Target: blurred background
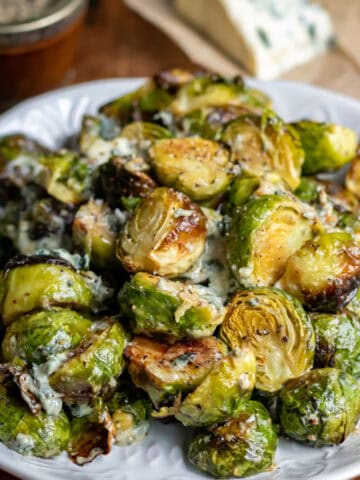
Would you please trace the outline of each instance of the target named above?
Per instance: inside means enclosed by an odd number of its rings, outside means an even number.
[[[4,110],[22,98],[59,86],[108,77],[148,76],[157,71],[176,66],[193,69],[213,68],[223,73],[247,73],[237,59],[231,58],[231,54],[214,42],[210,35],[205,36],[187,22],[175,11],[174,0],[90,0],[87,7],[85,0],[0,0],[0,108]],[[332,89],[360,99],[360,28],[360,0],[318,0],[330,15],[336,33],[336,45],[320,55],[281,74],[280,78],[310,83]],[[289,0],[278,0],[279,5],[289,3]],[[274,0],[259,0],[269,4]],[[207,6],[214,0],[208,0]]]

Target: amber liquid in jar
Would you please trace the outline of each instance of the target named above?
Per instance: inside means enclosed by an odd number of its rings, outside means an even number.
[[[0,17],[0,99],[3,103],[15,101],[47,90],[55,87],[62,82],[75,57],[79,34],[83,23],[86,7],[86,1],[57,1],[52,0],[52,9],[47,17],[39,17],[29,22],[5,24]],[[62,10],[56,10],[57,5],[68,9],[62,14]],[[1,0],[0,1],[0,15],[1,13]]]

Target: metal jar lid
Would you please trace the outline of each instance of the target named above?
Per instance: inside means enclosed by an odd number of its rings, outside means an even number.
[[[33,18],[27,21],[16,22],[4,24],[0,22],[0,48],[5,46],[12,47],[21,46],[37,42],[50,37],[61,31],[81,16],[84,12],[87,6],[87,0],[53,0],[47,9],[40,14],[37,18]]]

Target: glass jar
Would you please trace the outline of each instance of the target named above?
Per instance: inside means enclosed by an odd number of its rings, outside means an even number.
[[[53,0],[47,3],[47,8],[39,13],[36,18],[9,23],[0,23],[0,99],[3,103],[15,101],[44,91],[53,88],[61,83],[75,56],[78,37],[84,18],[88,0]]]

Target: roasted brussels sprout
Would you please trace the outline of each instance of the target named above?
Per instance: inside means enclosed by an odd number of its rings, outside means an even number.
[[[100,108],[100,113],[116,121],[121,125],[125,125],[131,121],[147,120],[146,121],[152,120],[154,116],[158,111],[166,108],[170,103],[172,99],[172,95],[167,91],[161,87],[159,87],[155,81],[150,80],[133,92],[126,94]]]
[[[124,137],[137,142],[148,142],[150,147],[151,143],[161,139],[168,138],[172,138],[172,133],[167,129],[161,126],[154,123],[146,122],[132,122],[124,127],[120,134]]]
[[[307,242],[295,253],[288,260],[285,271],[279,282],[281,287],[296,297],[309,308],[316,311],[334,312],[343,307],[350,302],[356,292],[360,282],[360,246],[353,239],[349,233],[341,232],[328,233],[324,232],[315,239]]]
[[[49,195],[64,203],[73,204],[78,204],[84,201],[89,197],[93,170],[86,160],[71,152],[66,151],[62,151],[50,155],[42,156],[39,161],[42,168],[38,176],[36,183],[45,188]]]
[[[319,194],[321,190],[321,186],[318,180],[312,177],[301,177],[300,182],[294,193],[298,198],[304,202],[312,204],[318,201]]]
[[[206,235],[206,218],[199,207],[190,201],[185,194],[163,187],[154,190],[137,206],[132,216],[125,225],[117,243],[117,256],[126,270],[131,272],[144,271],[170,277],[178,276],[188,270],[195,262],[204,250]]]
[[[126,206],[126,200],[131,199],[139,201],[140,199],[145,197],[157,187],[156,183],[148,174],[149,166],[145,163],[143,159],[139,157],[132,159],[121,157],[113,157],[110,161],[101,166],[99,171],[98,190],[101,196],[107,201],[110,206],[114,208]]]
[[[315,341],[312,323],[299,301],[279,289],[273,288],[254,288],[237,292],[228,306],[224,320],[221,327],[220,336],[232,349],[248,345],[254,350],[257,362],[256,385],[258,389],[273,392],[279,390],[288,379],[297,377],[312,367],[315,348]]]
[[[135,337],[127,347],[124,354],[130,361],[128,370],[134,384],[148,393],[155,406],[158,407],[162,402],[172,402],[179,393],[191,391],[201,382],[210,371],[214,365],[226,352],[226,347],[222,342],[214,337],[207,337],[199,339],[183,339],[172,344],[142,337]]]
[[[181,282],[171,280],[145,273],[138,272],[129,282],[125,283],[119,294],[119,303],[122,314],[130,320],[132,331],[136,334],[142,334],[152,336],[159,334],[165,334],[175,337],[187,337],[198,338],[208,336],[213,334],[216,327],[222,322],[224,311],[221,299],[213,294],[211,290],[203,286],[187,285]]]
[[[127,342],[127,336],[123,328],[117,321],[105,320],[93,323],[90,335],[86,336],[78,348],[71,353],[68,358],[55,372],[50,375],[49,381],[50,385],[53,389],[61,394],[65,402],[70,403],[87,403],[87,401],[100,393],[104,394],[116,385],[116,380],[122,372],[125,366],[123,356],[123,352]]]
[[[239,403],[249,399],[255,386],[256,360],[253,351],[247,348],[235,350],[219,360],[201,383],[197,386],[193,392],[188,394],[175,413],[175,417],[186,426],[208,426],[225,421],[235,416],[239,407]]]
[[[325,313],[313,314],[312,319],[315,331],[316,341],[316,346],[315,359],[314,363],[317,368],[333,367],[347,371],[357,377],[360,377],[360,341],[358,333],[360,330],[360,321],[357,315],[348,311],[344,311],[339,313],[333,314]]]
[[[187,83],[178,91],[175,98],[169,107],[170,111],[176,115],[183,115],[193,110],[208,107],[237,106],[243,107],[255,111],[259,111],[271,105],[270,99],[264,93],[252,88],[247,87],[241,77],[235,77],[232,79],[226,79],[218,75],[208,75],[206,76],[198,77]]]
[[[339,125],[323,123],[307,120],[292,124],[300,136],[301,143],[305,153],[305,160],[303,165],[302,172],[306,175],[336,170],[355,157],[357,146],[357,134],[353,131],[345,127]]]
[[[222,478],[237,477],[244,477],[273,469],[274,457],[277,445],[277,435],[269,414],[263,405],[255,401],[249,401],[242,404],[237,417],[230,420],[223,424],[207,430],[199,430],[195,432],[191,441],[189,451],[189,460],[198,468],[216,477]]]
[[[98,456],[107,454],[111,451],[113,438],[114,429],[111,417],[106,406],[101,398],[97,398],[89,408],[89,413],[82,416],[77,416],[72,419],[71,426],[71,433],[68,448],[68,453],[71,460],[78,465],[83,465],[91,461]]]
[[[38,162],[40,156],[48,153],[48,150],[36,141],[22,134],[15,134],[0,137],[0,182],[6,180],[20,188],[26,184],[35,180],[41,168]]]
[[[120,384],[120,391],[116,392],[112,398],[106,404],[113,421],[114,436],[116,445],[123,446],[127,446],[141,442],[149,432],[150,424],[150,416],[152,408],[151,402],[145,393],[129,385]]]
[[[108,206],[100,200],[91,200],[80,207],[75,216],[73,224],[73,236],[74,242],[84,253],[88,255],[92,263],[99,268],[111,268],[116,260],[115,254],[116,250],[116,241],[117,235],[120,229],[120,223],[118,219]]]
[[[358,154],[353,160],[347,173],[345,181],[346,187],[346,188],[358,198],[360,198],[360,152],[359,150]]]
[[[48,308],[52,306],[72,306],[79,309],[90,308],[92,301],[92,293],[81,275],[74,270],[71,265],[58,257],[40,256],[27,257],[19,255],[5,265],[4,287],[5,291],[4,299],[1,307],[4,324],[10,324],[16,317],[40,308]]]
[[[265,171],[277,173],[289,186],[292,190],[298,186],[300,179],[301,169],[304,159],[304,154],[297,135],[291,126],[287,125],[274,113],[270,111],[265,111],[262,116],[252,115],[244,115],[229,123],[225,128],[222,134],[222,140],[231,147],[233,154],[233,160],[240,164],[246,171],[256,173]]]
[[[230,172],[231,168],[228,151],[223,148],[216,142],[199,138],[175,138],[157,141],[150,150],[150,154],[152,158],[152,164],[159,181],[163,184],[174,188],[185,193],[192,199],[197,201],[209,199],[224,192],[231,180],[232,176]]]
[[[38,364],[46,361],[49,357],[77,347],[83,339],[84,336],[89,333],[93,321],[76,312],[68,309],[54,308],[54,309],[41,311],[22,316],[11,323],[6,330],[2,345],[2,349],[3,357],[6,362],[11,362],[18,357],[30,363],[34,362]]]
[[[242,174],[235,177],[231,184],[228,194],[227,203],[226,207],[231,215],[232,208],[242,206],[252,198],[267,195],[287,196],[288,198],[292,199],[293,197],[287,185],[282,180],[280,176],[275,173],[266,172],[257,174],[253,174],[246,172],[242,172]]]
[[[266,195],[252,199],[241,208],[234,216],[228,239],[228,258],[231,270],[239,284],[245,286],[271,286],[280,278],[284,271],[288,258],[300,248],[312,235],[311,224],[304,216],[300,203],[284,196],[274,195]]]
[[[4,387],[0,384],[0,440],[8,447],[23,455],[32,455],[45,458],[53,457],[58,455],[67,448],[70,435],[70,424],[66,415],[62,412],[57,416],[49,416],[42,412],[36,416],[32,415],[25,403],[19,400],[15,397],[9,395]]]
[[[249,112],[246,108],[239,106],[224,106],[220,107],[209,107],[191,111],[178,119],[178,128],[184,136],[197,136],[213,140],[219,140],[221,137],[221,133],[224,125],[241,115]]]
[[[279,417],[284,433],[295,440],[308,443],[316,447],[339,444],[353,431],[360,416],[360,387],[355,378],[351,375],[335,368],[325,368],[313,370],[296,379],[290,380],[281,391],[278,400]]]

